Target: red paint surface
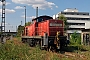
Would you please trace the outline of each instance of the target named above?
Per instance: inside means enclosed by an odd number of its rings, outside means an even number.
[[[49,36],[56,36],[57,31],[60,31],[60,33],[63,37],[64,28],[63,27],[63,21],[62,20],[58,20],[48,19],[50,20],[44,20],[40,22],[36,22],[36,20],[33,21],[33,24],[29,25],[31,26],[26,26],[25,28],[24,35],[27,36],[36,36],[36,35],[40,36],[44,36],[45,31],[48,35]],[[27,32],[26,30],[27,27]],[[45,19],[45,17],[43,18]]]

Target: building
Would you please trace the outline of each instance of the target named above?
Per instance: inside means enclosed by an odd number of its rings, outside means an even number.
[[[90,17],[89,12],[79,12],[78,9],[74,8],[74,9],[69,8],[65,10],[58,13],[54,15],[53,14],[53,19],[59,18],[57,17],[61,14],[62,14],[67,18],[67,22],[69,27],[67,31],[68,37],[69,40],[70,38],[70,34],[74,33],[75,32],[79,34],[81,34],[82,40],[81,42],[84,43],[82,42],[86,42],[90,40],[88,37],[90,28],[90,24],[89,26],[90,22]]]

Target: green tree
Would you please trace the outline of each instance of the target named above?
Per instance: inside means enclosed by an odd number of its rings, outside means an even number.
[[[30,22],[28,22],[27,21],[26,26],[28,26],[32,23]]]
[[[64,30],[67,30],[68,26],[67,23],[67,19],[64,15],[60,14],[58,18],[59,20],[63,20],[64,22],[64,28],[65,26]]]
[[[75,31],[72,35],[71,33],[70,41],[72,45],[80,45],[81,43],[81,35],[76,33]]]
[[[23,29],[24,31],[24,26],[19,25],[17,31],[17,33],[18,31],[17,36],[21,36]]]
[[[70,42],[70,44],[73,46],[75,46],[79,49],[77,50],[82,50],[83,48],[81,44],[81,35],[76,33],[75,31],[72,35],[71,33]]]

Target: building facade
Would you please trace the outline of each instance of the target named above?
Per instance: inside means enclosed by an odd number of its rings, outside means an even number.
[[[74,9],[69,8],[54,15],[53,15],[53,19],[55,19],[58,18],[60,16],[60,14],[63,14],[67,18],[67,22],[69,27],[70,27],[68,28],[67,33],[68,34],[68,39],[70,39],[70,34],[74,33],[75,31],[76,33],[81,34],[82,40],[81,42],[83,43],[86,37],[87,38],[86,40],[88,40],[88,38],[86,36],[84,36],[85,34],[87,35],[87,34],[89,34],[89,29],[90,29],[90,15],[89,15],[89,12],[79,12],[78,9],[75,8]],[[87,31],[86,33],[84,31]],[[88,30],[88,31],[87,30]],[[84,33],[83,33],[84,32]],[[90,39],[89,40],[90,40]]]

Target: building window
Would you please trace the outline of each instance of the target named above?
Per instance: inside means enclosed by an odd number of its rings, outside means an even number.
[[[78,18],[66,17],[68,21],[69,20],[90,20],[90,18]]]
[[[61,12],[61,14],[70,15],[89,15],[89,13],[85,13],[81,12],[83,13],[77,12]]]
[[[78,25],[85,26],[85,23],[68,23],[68,25]]]

